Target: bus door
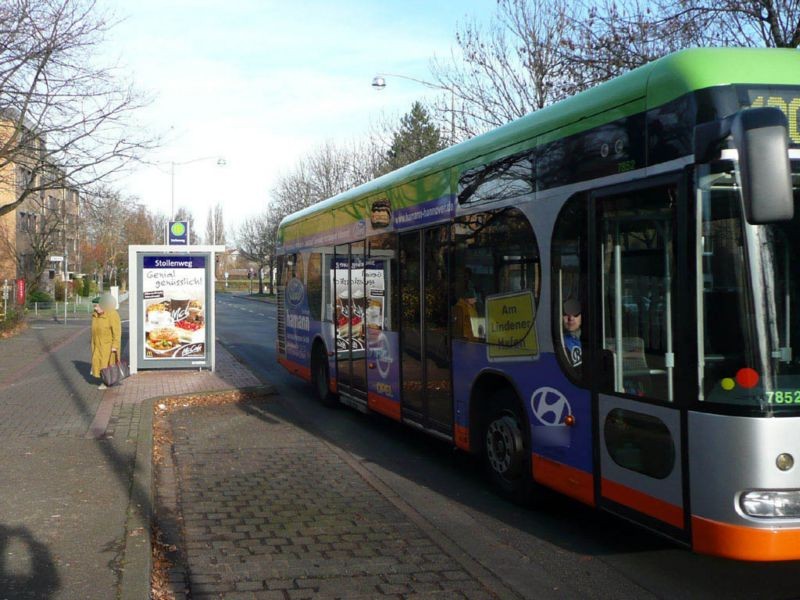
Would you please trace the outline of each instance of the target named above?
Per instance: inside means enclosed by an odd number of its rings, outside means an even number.
[[[682,373],[676,366],[677,346],[676,325],[681,321],[675,309],[683,304],[689,279],[683,268],[685,251],[676,252],[680,182],[673,177],[657,187],[622,188],[593,194],[595,228],[594,251],[593,301],[589,315],[592,343],[595,365],[593,386],[596,418],[595,431],[600,505],[612,511],[637,520],[679,539],[685,539],[688,507],[685,503],[683,430],[686,416],[679,408],[677,379]]]
[[[338,388],[340,392],[359,398],[366,398],[367,391],[366,378],[366,328],[365,317],[366,305],[364,240],[350,244],[342,244],[335,247],[334,270],[334,279],[331,297],[334,304],[334,316],[336,332],[336,359]]]
[[[444,225],[424,230],[400,234],[400,282],[402,413],[405,420],[445,436],[452,436],[453,415],[449,334],[449,288],[448,284],[450,226]]]

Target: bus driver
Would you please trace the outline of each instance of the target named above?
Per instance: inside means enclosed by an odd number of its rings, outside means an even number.
[[[570,298],[565,301],[563,307],[563,328],[564,348],[571,367],[579,367],[582,363],[581,326],[582,322],[581,311],[581,303],[576,299]]]

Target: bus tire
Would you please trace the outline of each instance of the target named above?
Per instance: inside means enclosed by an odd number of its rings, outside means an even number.
[[[316,398],[324,406],[330,408],[337,406],[339,397],[330,391],[329,382],[329,367],[327,357],[322,345],[318,344],[315,348],[312,356],[311,371],[311,378]]]
[[[513,391],[506,389],[495,392],[489,400],[489,406],[482,430],[482,454],[485,471],[494,488],[502,496],[519,504],[530,504],[534,497],[534,485],[531,469],[531,454],[523,415]]]

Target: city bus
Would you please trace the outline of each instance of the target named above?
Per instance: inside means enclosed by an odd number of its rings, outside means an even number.
[[[800,402],[800,310],[800,156],[800,51],[773,49],[693,49],[675,53],[287,217],[280,223],[277,360],[290,372],[310,382],[321,402],[382,414],[480,456],[492,484],[506,496],[523,500],[545,488],[634,521],[703,553],[751,561],[800,560]]]

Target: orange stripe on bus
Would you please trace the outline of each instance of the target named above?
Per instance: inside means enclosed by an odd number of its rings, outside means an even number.
[[[532,454],[532,469],[534,481],[591,506],[595,506],[594,489],[594,479],[591,473],[576,468],[544,457],[536,454]]]
[[[606,479],[601,479],[601,495],[606,498],[667,523],[679,529],[684,529],[684,513],[683,508],[672,504],[639,491]]]
[[[311,373],[310,368],[301,365],[293,361],[291,361],[285,358],[279,357],[278,362],[291,373],[300,377],[308,381],[312,380],[311,379]]]
[[[800,529],[753,528],[719,522],[696,516],[692,516],[693,549],[697,552],[735,559],[753,561],[780,561],[800,559]]]
[[[455,428],[455,443],[456,447],[466,451],[470,451],[470,437],[469,428],[467,427],[456,424],[454,430]]]
[[[369,408],[374,411],[382,414],[395,420],[400,421],[401,419],[401,410],[400,403],[389,399],[375,393],[369,391],[367,400]]]

